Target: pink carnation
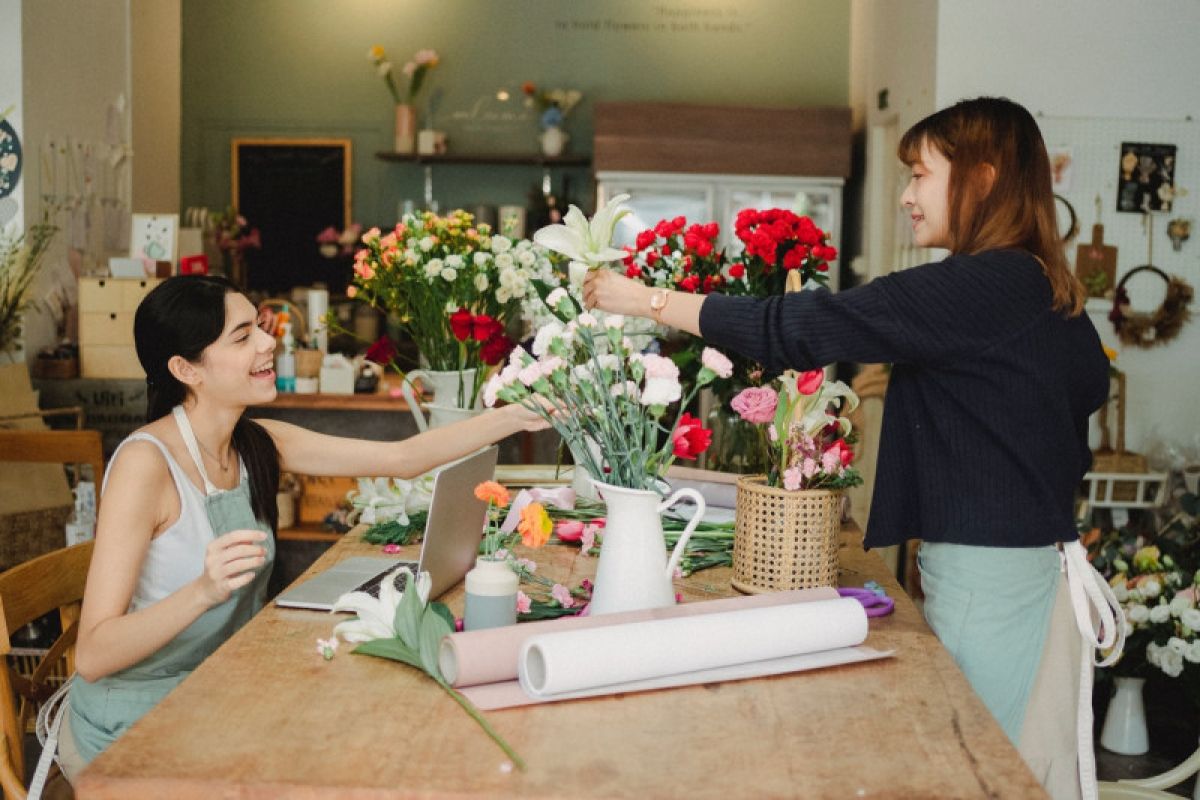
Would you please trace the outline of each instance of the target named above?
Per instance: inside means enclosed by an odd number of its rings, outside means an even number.
[[[523,591],[518,590],[516,603],[517,605],[517,612],[520,614],[525,614],[530,612],[531,608],[531,598],[526,595]]]
[[[732,375],[733,369],[733,365],[729,358],[718,351],[714,349],[705,347],[702,353],[702,365],[712,371],[720,378],[728,378]]]
[[[802,485],[802,475],[799,467],[791,467],[784,471],[783,480],[784,478],[784,488],[789,491],[795,491],[800,489]]]
[[[741,391],[731,402],[731,406],[744,420],[753,424],[764,424],[769,423],[773,420],[778,403],[778,395],[774,390],[764,387],[750,387]]]
[[[552,597],[564,608],[572,608],[574,601],[569,590],[566,586],[556,583],[553,587],[551,593]]]
[[[642,359],[647,379],[657,379],[655,378],[678,380],[680,371],[673,361],[669,358],[653,354],[645,354]]]

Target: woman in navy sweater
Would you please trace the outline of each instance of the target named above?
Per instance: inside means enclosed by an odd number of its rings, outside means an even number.
[[[585,282],[585,303],[606,311],[649,317],[760,361],[770,371],[815,369],[837,361],[893,363],[885,404],[874,497],[864,545],[875,548],[919,537],[926,618],[1006,732],[1054,795],[1077,794],[1076,751],[1085,774],[1092,742],[1075,742],[1075,695],[1053,700],[1080,680],[1080,633],[1073,621],[1061,543],[1078,543],[1073,510],[1076,487],[1089,466],[1088,418],[1108,397],[1108,365],[1095,329],[1083,310],[1086,292],[1072,274],[1058,238],[1048,156],[1035,121],[1023,107],[1004,99],[982,98],[959,103],[922,120],[903,136],[898,154],[912,175],[900,201],[910,214],[915,244],[949,250],[946,259],[888,275],[835,295],[822,288],[763,299],[657,291],[605,269],[592,271]]]

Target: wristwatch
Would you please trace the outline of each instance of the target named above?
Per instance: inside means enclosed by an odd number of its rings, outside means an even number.
[[[649,304],[651,311],[651,316],[658,322],[662,324],[661,313],[666,306],[670,297],[670,291],[666,289],[658,289],[651,293],[649,300]]]

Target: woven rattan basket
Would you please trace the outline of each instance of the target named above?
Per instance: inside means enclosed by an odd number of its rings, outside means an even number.
[[[841,492],[828,490],[791,491],[766,486],[762,476],[740,478],[738,482],[732,585],[741,592],[756,593],[836,585],[838,572],[837,548],[840,526]]]

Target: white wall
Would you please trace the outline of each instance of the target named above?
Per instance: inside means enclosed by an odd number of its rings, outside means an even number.
[[[91,211],[85,231],[80,228],[81,219],[64,210],[54,215],[60,230],[33,291],[34,301],[42,299],[56,286],[66,286],[74,298],[76,276],[80,270],[107,263],[102,216],[87,199],[99,191],[100,162],[108,153],[102,146],[108,135],[108,107],[121,96],[129,96],[129,0],[90,0],[84,4],[74,0],[22,0],[20,46],[24,108],[24,139],[28,156],[24,197],[26,222],[40,218],[44,210],[43,193],[79,197]],[[65,180],[66,155],[59,159],[60,180],[57,187],[44,186],[39,165],[39,151],[47,139],[75,144],[73,175],[79,176],[82,162],[80,147],[92,146],[95,166],[90,186]],[[55,342],[55,321],[45,313],[31,313],[26,320],[25,343],[30,359],[42,348]],[[128,139],[127,116],[119,125],[118,136]]]
[[[1036,0],[946,0],[938,5],[937,107],[980,94],[1005,95],[1044,117],[1041,124],[1049,145],[1075,145],[1078,171],[1101,171],[1100,186],[1090,191],[1077,190],[1072,198],[1087,240],[1096,215],[1091,198],[1101,190],[1107,242],[1118,245],[1118,276],[1147,261],[1147,241],[1139,215],[1115,213],[1115,188],[1120,142],[1163,136],[1178,146],[1179,184],[1191,192],[1155,221],[1154,263],[1200,290],[1200,229],[1178,254],[1172,251],[1165,233],[1167,219],[1179,216],[1200,220],[1200,60],[1195,38],[1200,31],[1200,4],[1192,0],[1159,0],[1131,5],[1123,0],[1062,0],[1052,3]],[[1118,364],[1128,375],[1127,446],[1153,456],[1162,440],[1200,447],[1200,381],[1200,301],[1193,301],[1193,319],[1174,342],[1150,350],[1120,346],[1108,318],[1109,304],[1093,300],[1088,311],[1104,341],[1120,350]],[[1163,292],[1151,282],[1133,296],[1134,309],[1152,311]],[[1091,153],[1099,164],[1079,160]]]

